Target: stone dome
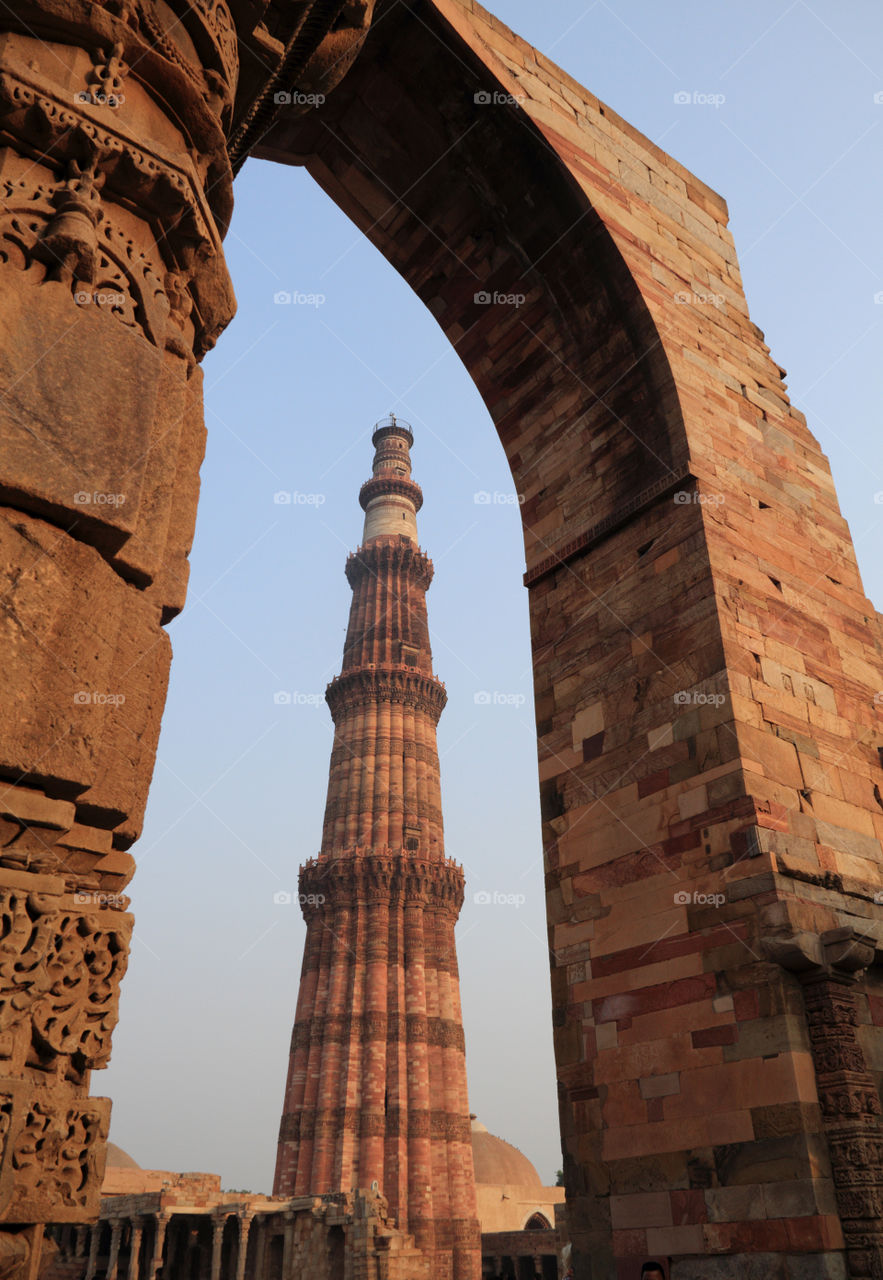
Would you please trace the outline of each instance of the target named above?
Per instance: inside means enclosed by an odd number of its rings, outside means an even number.
[[[141,1167],[131,1156],[112,1142],[107,1142],[107,1151],[106,1168],[140,1169]]]
[[[490,1133],[485,1126],[472,1117],[471,1134],[476,1184],[511,1185],[541,1187],[542,1183],[540,1176],[533,1165],[517,1148]]]

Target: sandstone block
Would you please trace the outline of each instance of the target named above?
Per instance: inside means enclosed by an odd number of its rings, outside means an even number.
[[[74,786],[79,791],[80,821],[90,823],[98,809],[103,812],[99,826],[112,827],[128,817],[133,825],[125,830],[132,837],[140,823],[151,773],[167,679],[170,648],[155,607],[119,578],[95,550],[42,521],[8,510],[0,512],[0,572],[5,582],[7,605],[0,627],[6,654],[6,674],[0,699],[0,767],[10,776],[32,776]]]
[[[22,288],[22,273],[3,267],[4,306],[0,315],[0,431],[5,442],[0,465],[0,500],[12,500],[36,513],[63,517],[67,526],[76,520],[77,533],[110,554],[120,546],[135,527],[144,475],[144,454],[155,412],[159,367],[156,352],[148,343],[94,307],[76,307],[67,286],[53,282]],[[101,359],[83,363],[83,351],[101,352]]]

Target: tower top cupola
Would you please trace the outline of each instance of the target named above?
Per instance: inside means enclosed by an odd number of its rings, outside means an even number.
[[[411,478],[410,450],[413,444],[413,431],[408,423],[391,413],[387,418],[376,423],[372,435],[372,443],[375,449],[371,478],[362,486],[359,499],[365,515],[362,543],[367,544],[378,537],[404,536],[414,543],[418,543],[416,515],[423,501],[421,488]]]

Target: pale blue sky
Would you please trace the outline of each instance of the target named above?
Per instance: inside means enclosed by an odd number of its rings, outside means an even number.
[[[450,696],[439,730],[448,853],[467,867],[467,900],[458,930],[471,1104],[487,1127],[521,1147],[548,1181],[561,1164],[551,1034],[527,609],[518,508],[506,503],[475,504],[474,493],[513,488],[488,413],[434,320],[388,265],[302,171],[249,161],[236,183],[237,207],[226,248],[239,302],[239,315],[205,363],[209,439],[188,606],[170,628],[175,656],[157,768],[131,893],[137,928],[110,1069],[93,1077],[93,1092],[114,1098],[113,1138],[145,1166],[221,1172],[225,1186],[269,1192],[304,935],[299,909],[273,904],[274,891],[296,889],[297,866],[318,849],[333,728],[321,694],[339,667],[350,596],[342,565],[361,535],[358,485],[370,474],[372,423],[393,408],[412,423],[414,476],[425,489],[419,535],[437,570],[428,600],[435,664]],[[494,12],[727,199],[751,313],[787,374],[790,392],[829,456],[871,599],[883,600],[879,551],[883,482],[879,442],[883,276],[880,143],[883,118],[883,17],[876,0],[717,3],[498,0]],[[279,290],[324,294],[322,306],[273,304]],[[522,905],[476,905],[472,895],[481,890],[524,897]],[[721,106],[676,104],[678,91],[725,96]],[[323,499],[274,505],[279,490]],[[302,695],[287,706],[273,702],[278,690]],[[474,700],[480,691],[505,695],[485,706]]]

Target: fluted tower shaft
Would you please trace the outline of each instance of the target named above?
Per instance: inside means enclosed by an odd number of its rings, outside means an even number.
[[[325,692],[335,726],[321,851],[300,872],[301,901],[308,927],[280,1134],[274,1192],[280,1195],[319,1194],[378,1184],[395,1218],[432,1260],[432,1280],[480,1280],[480,1255],[454,927],[463,901],[463,870],[444,855],[436,727],[447,696],[433,673],[425,597],[433,573],[431,561],[418,547],[416,518],[423,496],[411,477],[411,428],[392,418],[374,431],[374,472],[359,494],[365,517],[362,545],[347,559],[346,572],[353,594],[341,671]]]

